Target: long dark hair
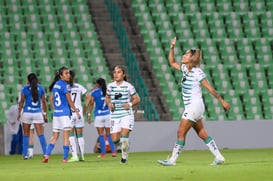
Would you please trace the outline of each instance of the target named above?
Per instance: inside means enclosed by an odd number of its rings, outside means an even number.
[[[68,68],[63,66],[62,68],[61,66],[60,70],[59,68],[55,74],[55,76],[53,81],[50,85],[49,87],[49,91],[51,92],[53,88],[55,83],[62,78],[59,76],[62,75],[65,69],[66,71]]]
[[[69,83],[71,87],[74,85],[75,74],[76,73],[72,70],[69,71],[70,74],[70,78]]]
[[[98,78],[96,81],[96,82],[102,89],[103,95],[106,96],[106,84],[105,79],[102,78]]]
[[[31,73],[27,76],[27,79],[30,85],[31,89],[31,93],[33,101],[34,102],[36,103],[37,102],[39,98],[38,91],[38,79],[36,75],[37,74]]]

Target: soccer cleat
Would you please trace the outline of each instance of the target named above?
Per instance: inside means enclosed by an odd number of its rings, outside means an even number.
[[[29,159],[33,159],[33,156],[29,156]]]
[[[78,156],[77,158],[72,157],[72,158],[69,159],[68,162],[78,162],[79,160]]]
[[[49,157],[48,155],[44,155],[44,159],[41,161],[44,163],[48,163]]]
[[[96,157],[100,158],[106,158],[106,154],[101,154]]]
[[[85,161],[84,156],[81,156],[79,160],[80,161]]]
[[[68,162],[65,158],[64,160],[63,158],[62,163],[67,163]]]
[[[112,157],[116,157],[118,155],[115,153],[116,152],[112,153]]]
[[[158,160],[157,162],[162,165],[165,166],[174,166],[177,165],[173,162],[168,161],[170,160]]]
[[[224,164],[225,160],[224,157],[220,157],[222,158],[215,158],[215,160],[210,164],[213,165],[220,165]]]
[[[128,162],[128,160],[123,158],[122,157],[120,163],[123,164],[127,164]]]
[[[28,156],[24,156],[23,159],[24,160],[28,160]]]

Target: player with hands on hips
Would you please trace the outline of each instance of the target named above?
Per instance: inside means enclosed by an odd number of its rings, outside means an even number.
[[[203,122],[203,116],[205,109],[204,103],[203,103],[201,86],[205,87],[213,97],[215,97],[221,104],[225,110],[229,110],[230,106],[217,92],[210,84],[207,79],[206,75],[203,71],[199,66],[201,62],[202,55],[202,51],[199,49],[195,49],[193,48],[186,51],[182,58],[182,64],[175,61],[174,54],[174,49],[176,42],[176,37],[174,37],[171,42],[169,56],[169,65],[177,70],[181,71],[182,75],[181,86],[182,84],[182,95],[185,108],[184,112],[181,119],[179,127],[177,133],[177,140],[175,144],[173,149],[172,156],[166,160],[158,160],[159,163],[165,166],[174,166],[185,144],[186,135],[190,128],[193,128],[197,134],[204,142],[208,147],[211,152],[215,158],[212,165],[216,165],[223,164],[225,160],[223,156],[220,152],[213,138],[208,135],[204,127]]]

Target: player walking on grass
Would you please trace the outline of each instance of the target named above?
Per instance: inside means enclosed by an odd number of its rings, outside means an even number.
[[[77,118],[80,119],[81,117],[80,113],[79,113],[71,99],[71,93],[70,95],[71,89],[69,84],[70,78],[70,76],[69,69],[65,67],[61,67],[57,72],[55,76],[54,80],[49,87],[50,93],[50,103],[53,108],[53,134],[51,138],[50,137],[50,142],[47,148],[46,153],[44,156],[43,163],[47,163],[53,149],[59,137],[61,130],[63,130],[63,163],[66,163],[68,158],[69,150],[69,134],[71,130],[72,126],[71,119],[71,113],[72,111],[76,112]]]
[[[106,103],[111,111],[111,126],[110,130],[112,139],[115,144],[121,143],[121,147],[122,153],[121,163],[127,163],[128,159],[129,145],[129,133],[133,130],[134,122],[134,115],[132,107],[136,105],[140,102],[140,98],[133,85],[126,81],[127,80],[126,76],[125,67],[118,64],[114,69],[113,75],[114,81],[107,85],[106,98]]]
[[[73,102],[76,107],[77,111],[80,113],[81,117],[80,119],[77,118],[77,114],[76,113],[72,111],[72,130],[70,133],[69,137],[70,145],[72,155],[72,159],[71,157],[68,162],[71,162],[84,161],[84,149],[85,143],[83,135],[84,121],[83,111],[81,97],[86,94],[87,90],[87,89],[82,86],[81,84],[74,82],[75,76],[75,72],[71,70],[70,71],[70,75],[71,97]],[[80,155],[78,158],[77,146],[80,153]]]
[[[202,98],[201,85],[207,89],[210,93],[214,97],[219,100],[225,110],[229,110],[230,106],[216,91],[209,83],[207,79],[205,74],[199,67],[201,60],[202,54],[201,50],[197,49],[190,49],[183,55],[182,60],[182,65],[176,62],[174,56],[174,47],[176,43],[176,36],[171,43],[169,57],[169,62],[172,67],[182,72],[182,92],[183,100],[185,107],[184,113],[183,113],[177,133],[177,140],[173,149],[172,155],[169,159],[165,160],[158,160],[159,163],[165,166],[174,166],[178,157],[182,150],[185,144],[186,135],[190,128],[193,127],[197,134],[205,143],[208,147],[211,152],[215,157],[215,159],[212,164],[214,165],[223,164],[225,160],[217,147],[215,142],[207,133],[202,122],[203,118],[204,110],[204,104]]]
[[[99,141],[101,153],[99,156],[100,158],[106,157],[106,145],[104,136],[106,135],[108,141],[111,149],[112,155],[114,158],[116,155],[116,150],[110,134],[110,111],[106,103],[105,104],[106,88],[106,83],[104,79],[103,78],[99,78],[95,81],[96,85],[96,86],[92,92],[91,92],[87,102],[86,103],[84,109],[86,113],[86,111],[89,106],[88,117],[88,122],[90,125],[91,121],[91,113],[93,110],[95,104],[94,115],[95,115],[94,122],[94,126],[96,127],[99,137]]]
[[[22,88],[18,110],[18,115],[17,120],[21,120],[23,124],[23,159],[28,159],[28,150],[31,124],[34,124],[35,129],[37,134],[39,138],[43,153],[45,154],[46,148],[46,138],[45,140],[43,125],[44,121],[47,122],[47,108],[45,95],[45,91],[42,85],[38,84],[38,79],[36,75],[37,74],[31,73],[27,76],[27,85],[26,85]],[[22,111],[23,108],[23,113]]]

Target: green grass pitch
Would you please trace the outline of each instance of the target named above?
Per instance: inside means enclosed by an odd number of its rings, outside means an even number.
[[[181,180],[208,181],[212,180],[227,181],[260,181],[273,180],[273,148],[268,149],[240,149],[228,150],[230,149],[221,150],[226,159],[225,165],[213,166],[209,165],[213,161],[213,157],[208,150],[190,151],[183,151],[178,160],[176,166],[168,167],[161,166],[157,162],[158,159],[165,159],[172,152],[138,152],[129,154],[129,161],[127,165],[120,164],[120,154],[114,158],[109,155],[105,158],[97,158],[97,154],[87,154],[85,158],[85,162],[69,163],[62,164],[62,155],[52,155],[48,163],[41,163],[42,155],[35,155],[34,160],[22,160],[22,156],[0,156],[0,181],[28,181],[32,180],[41,181],[45,180],[50,181],[71,181],[93,180],[97,181],[102,180],[120,181],[127,180],[131,181],[162,180]]]

